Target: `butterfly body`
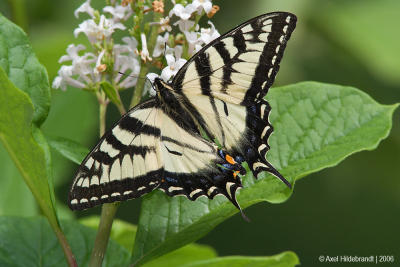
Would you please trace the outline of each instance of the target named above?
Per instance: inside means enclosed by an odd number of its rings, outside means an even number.
[[[179,71],[171,82],[166,82],[158,78],[154,80],[156,96],[133,108],[118,121],[111,130],[107,132],[82,163],[75,177],[69,196],[69,206],[73,209],[85,209],[96,205],[139,197],[156,189],[160,189],[170,196],[183,195],[192,201],[203,195],[211,199],[221,193],[240,209],[236,199],[236,190],[242,186],[240,176],[247,172],[241,164],[246,161],[255,178],[262,170],[273,174],[290,187],[290,183],[266,160],[266,154],[269,149],[268,139],[273,130],[269,122],[270,105],[264,98],[277,73],[286,43],[295,27],[296,17],[289,13],[277,12],[262,15],[246,22],[208,44],[190,59]]]

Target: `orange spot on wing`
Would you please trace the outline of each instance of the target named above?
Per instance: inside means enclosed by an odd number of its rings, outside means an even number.
[[[235,180],[237,176],[240,171],[234,171],[233,174]]]
[[[236,164],[235,160],[229,155],[227,154],[225,158],[227,162],[233,165],[234,164]]]

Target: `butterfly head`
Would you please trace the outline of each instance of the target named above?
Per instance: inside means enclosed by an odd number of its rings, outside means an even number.
[[[154,80],[154,82],[155,88],[157,92],[162,90],[165,89],[173,90],[172,86],[170,86],[172,85],[166,82],[161,78],[160,77],[156,77]]]
[[[176,96],[173,88],[171,84],[166,82],[160,78],[158,77],[157,76],[154,80],[154,88],[155,88],[158,99],[162,101],[162,102],[171,103],[176,101]]]

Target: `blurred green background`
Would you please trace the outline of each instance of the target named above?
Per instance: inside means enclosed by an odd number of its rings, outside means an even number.
[[[400,264],[399,232],[400,212],[400,136],[399,110],[394,115],[393,128],[388,138],[382,142],[376,150],[352,155],[339,165],[308,176],[297,183],[291,198],[283,204],[260,203],[247,209],[245,214],[253,220],[247,224],[239,214],[221,224],[199,242],[210,245],[216,249],[220,255],[272,255],[289,249],[297,253],[303,266],[323,266],[318,260],[319,255],[347,255],[358,256],[395,255],[395,266]],[[309,80],[353,86],[365,91],[380,103],[392,104],[400,101],[400,0],[319,1],[315,0],[255,0],[251,1],[235,0],[213,0],[221,9],[212,20],[221,34],[240,23],[257,15],[273,11],[290,11],[298,16],[298,25],[288,45],[275,86]],[[72,13],[83,1],[23,0],[1,0],[0,11],[27,31],[39,60],[46,66],[52,83],[60,66],[57,61],[63,55],[68,44],[86,43],[84,38],[75,39],[72,32],[82,20],[77,20]],[[96,99],[88,93],[70,87],[66,92],[54,90],[51,111],[43,129],[46,135],[67,137],[90,147],[98,141],[98,116]],[[0,146],[0,214],[29,216],[39,213],[31,195],[5,151]],[[73,214],[65,205],[70,184],[77,166],[53,151],[54,181],[62,217],[84,216],[101,213],[99,208]],[[117,216],[135,224],[138,219],[140,200],[122,203]],[[119,117],[117,109],[110,108],[108,114],[108,126]],[[333,263],[337,266],[345,266],[353,264]],[[98,3],[103,0],[91,0]]]

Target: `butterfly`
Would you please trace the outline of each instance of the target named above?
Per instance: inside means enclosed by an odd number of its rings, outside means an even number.
[[[137,198],[156,189],[164,191],[169,196],[182,195],[193,201],[202,195],[212,199],[217,195],[222,194],[236,207],[241,210],[236,198],[236,190],[242,187],[240,176],[247,172],[242,163],[246,162],[255,178],[261,171],[267,171],[275,176],[291,188],[291,184],[266,160],[266,154],[269,149],[268,139],[273,130],[268,118],[271,108],[268,102],[264,99],[276,76],[287,42],[295,28],[297,19],[295,15],[284,12],[275,12],[258,16],[245,22],[211,42],[195,54],[177,73],[170,83],[158,78],[154,80],[155,96],[129,110],[100,140],[83,161],[76,174],[69,195],[69,207],[73,210],[81,210],[105,203]]]

